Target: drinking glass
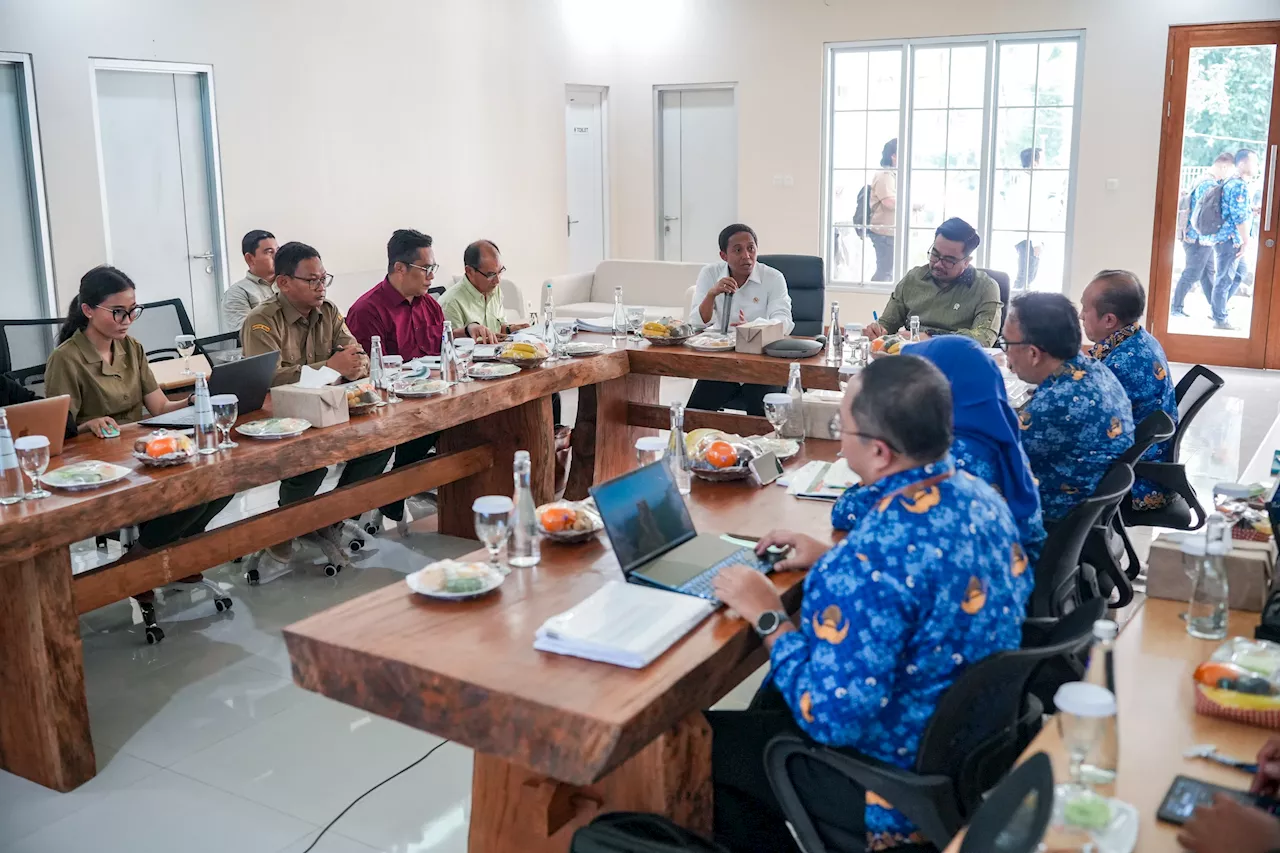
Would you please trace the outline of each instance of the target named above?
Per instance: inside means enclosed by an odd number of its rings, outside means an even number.
[[[404,358],[399,355],[384,355],[382,358],[383,374],[386,396],[386,403],[391,404],[401,402],[401,398],[397,396],[394,389],[403,368]]]
[[[189,358],[194,354],[195,348],[195,335],[182,334],[175,337],[175,347],[180,355],[184,360],[182,375],[186,376],[190,376],[194,375],[189,366]]]
[[[238,417],[238,397],[232,394],[214,395],[210,400],[210,404],[213,412],[215,426],[222,436],[217,449],[227,450],[235,448],[239,445],[231,439],[231,431]]]
[[[52,494],[40,486],[40,479],[49,465],[49,439],[42,435],[20,437],[14,441],[14,446],[20,466],[32,482],[33,490],[26,494],[26,499],[31,500],[47,498]]]
[[[1054,701],[1058,710],[1057,721],[1060,736],[1069,760],[1069,781],[1060,789],[1066,802],[1083,799],[1093,799],[1099,796],[1092,788],[1086,766],[1092,764],[1096,765],[1102,755],[1097,751],[1108,738],[1113,745],[1116,707],[1114,695],[1108,690],[1095,684],[1082,682],[1071,682],[1061,686],[1055,694]]]
[[[792,400],[788,394],[782,393],[770,393],[763,396],[763,404],[766,418],[774,428],[774,437],[780,437],[780,428],[791,418]]]
[[[554,322],[553,327],[554,337],[557,343],[561,356],[567,358],[564,354],[564,348],[572,339],[578,330],[575,320],[559,320]]]
[[[641,333],[642,328],[645,321],[645,309],[641,306],[630,306],[626,308],[626,315],[628,326],[628,331],[635,333],[637,340],[643,340]]]
[[[637,439],[635,445],[637,460],[641,467],[660,461],[664,457],[667,441],[658,436],[646,436]]]
[[[475,341],[469,338],[459,338],[454,340],[454,359],[457,366],[458,382],[469,383],[474,381],[469,372],[474,352]]]
[[[485,546],[488,551],[490,559],[489,564],[491,568],[503,574],[508,574],[509,570],[501,565],[499,555],[504,547],[510,534],[509,523],[514,504],[510,497],[498,495],[478,497],[473,503],[474,520],[477,537]]]

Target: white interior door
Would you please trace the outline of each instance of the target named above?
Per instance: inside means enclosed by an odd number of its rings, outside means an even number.
[[[96,75],[99,139],[110,262],[125,271],[139,286],[139,301],[147,302],[181,298],[199,335],[215,334],[219,329],[218,300],[219,287],[208,140],[212,138],[207,124],[199,74],[98,69]]]
[[[659,116],[661,148],[660,217],[661,257],[666,260],[704,262],[718,258],[717,238],[720,230],[737,218],[737,125],[733,89],[722,88],[665,90],[659,92]]]
[[[574,272],[592,271],[606,255],[605,234],[605,220],[603,99],[602,92],[571,88],[566,94],[566,140],[568,213],[566,222],[569,247],[569,271]]]
[[[41,270],[43,263],[33,201],[35,197],[27,154],[29,136],[24,115],[23,83],[17,64],[0,61],[0,256],[3,260],[3,286],[4,304],[0,308],[0,316],[9,319],[28,319],[61,315],[55,307],[45,305],[45,289]]]

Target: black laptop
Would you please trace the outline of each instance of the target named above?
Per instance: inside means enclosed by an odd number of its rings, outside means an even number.
[[[276,371],[280,356],[279,352],[269,352],[263,354],[217,365],[213,369],[208,381],[210,395],[233,394],[238,397],[238,411],[242,414],[262,409]],[[195,426],[195,406],[185,408],[141,421],[144,426],[179,428]]]
[[[738,562],[766,573],[771,570],[769,564],[757,557],[753,548],[727,541],[718,534],[697,534],[687,507],[664,463],[655,462],[590,489],[613,549],[627,580],[716,601],[711,582],[722,568]]]

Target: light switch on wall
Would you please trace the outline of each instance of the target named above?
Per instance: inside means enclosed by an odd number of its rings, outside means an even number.
[[[1119,178],[1107,178],[1105,182],[1105,187],[1107,191],[1115,191],[1119,189]]]

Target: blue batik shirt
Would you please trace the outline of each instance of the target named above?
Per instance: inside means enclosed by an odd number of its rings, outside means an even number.
[[[1019,411],[1022,444],[1038,482],[1045,521],[1051,524],[1063,518],[1085,497],[1093,493],[1112,463],[1133,444],[1133,410],[1121,384],[1105,365],[1084,355],[1078,355],[1061,364],[1035,391]]]
[[[1089,354],[1107,366],[1123,387],[1132,405],[1132,416],[1135,427],[1155,411],[1164,411],[1177,425],[1179,417],[1174,385],[1169,371],[1168,360],[1159,341],[1136,323],[1118,330],[1092,347]],[[1132,492],[1133,507],[1138,510],[1155,509],[1166,505],[1170,497],[1155,484],[1145,479],[1136,479]],[[1140,459],[1151,461],[1172,461],[1173,439],[1151,446]]]
[[[998,463],[994,456],[995,450],[986,444],[966,440],[963,436],[958,435],[953,438],[951,453],[959,470],[965,471],[992,485],[999,494],[999,488],[994,485],[998,480]],[[1022,518],[1014,518],[1020,542],[1032,565],[1037,563],[1047,535],[1045,530],[1042,510],[1038,505],[1033,514]],[[832,509],[832,526],[838,530],[850,530],[858,522],[858,513],[862,503],[856,493],[862,489],[862,485],[854,485],[845,491],[837,500]]]
[[[852,492],[857,521],[845,539],[826,553],[805,579],[800,630],[779,635],[771,651],[771,678],[786,700],[801,728],[819,743],[850,749],[905,769],[913,768],[921,738],[941,697],[967,666],[999,651],[1019,648],[1024,611],[1034,582],[1008,506],[986,482],[957,469],[950,455],[935,463],[895,474]],[[868,794],[865,818],[871,849],[904,843],[914,830],[906,818],[874,794]]]
[[[1239,246],[1241,242],[1237,227],[1251,218],[1252,212],[1249,200],[1249,190],[1243,179],[1237,176],[1228,179],[1222,183],[1221,208],[1223,222],[1218,232],[1212,235],[1201,235],[1194,227],[1197,206],[1200,200],[1217,182],[1211,178],[1204,180],[1193,189],[1190,198],[1190,212],[1184,241],[1211,245],[1230,241]]]

